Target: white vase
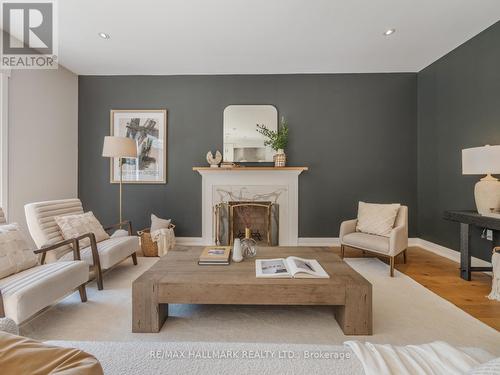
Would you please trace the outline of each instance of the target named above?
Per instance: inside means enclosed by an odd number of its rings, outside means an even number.
[[[232,260],[237,263],[242,261],[243,259],[242,249],[241,245],[241,241],[239,238],[235,238],[237,239],[234,239],[233,249],[232,256]]]

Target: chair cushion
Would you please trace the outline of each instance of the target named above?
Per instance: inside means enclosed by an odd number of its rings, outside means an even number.
[[[5,315],[11,318],[19,324],[37,312],[53,303],[82,284],[88,281],[89,275],[89,269],[87,264],[81,261],[71,261],[67,262],[60,262],[40,265],[10,276],[0,280],[0,288],[3,299]]]
[[[389,238],[382,236],[373,235],[359,232],[356,232],[345,235],[342,239],[342,244],[366,250],[380,252],[380,253],[389,254]]]
[[[128,236],[124,237],[114,237],[104,241],[97,243],[97,247],[99,255],[100,264],[102,269],[108,269],[127,258],[138,250],[139,250],[139,238],[135,236]],[[91,246],[84,248],[80,251],[81,259],[89,265],[93,265],[93,259],[91,250]],[[73,253],[69,253],[59,259],[63,261],[73,259]]]
[[[64,239],[71,239],[89,233],[94,233],[97,243],[110,238],[101,224],[94,215],[92,211],[81,214],[73,215],[55,216],[54,219],[60,229]],[[80,245],[82,248],[90,246],[90,238],[86,238],[80,241]]]
[[[376,235],[389,237],[394,225],[400,206],[400,204],[374,204],[362,202],[359,202],[358,207],[358,213],[356,231],[371,234],[376,234]]]
[[[0,279],[35,266],[38,262],[38,258],[28,244],[26,238],[19,228],[18,224],[14,223],[12,224],[0,225]]]

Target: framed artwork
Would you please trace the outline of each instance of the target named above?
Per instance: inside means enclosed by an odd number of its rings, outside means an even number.
[[[167,110],[163,109],[159,110],[111,110],[110,115],[110,135],[126,137],[134,139],[137,145],[138,159],[126,158],[122,159],[123,167],[123,183],[161,184],[166,183],[167,145]],[[112,158],[110,162],[110,183],[119,183],[120,171],[119,158]]]

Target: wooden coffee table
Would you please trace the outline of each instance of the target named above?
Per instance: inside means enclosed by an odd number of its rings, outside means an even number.
[[[240,263],[232,263],[228,266],[198,266],[197,260],[204,247],[191,247],[177,246],[133,282],[132,291],[133,312],[132,317],[132,332],[159,332],[168,316],[168,304],[295,305],[313,305],[332,306],[338,322],[345,335],[372,335],[372,285],[344,262],[327,247],[259,247],[256,259],[275,258],[294,256],[313,259],[317,259],[329,275],[331,279],[271,279],[255,277],[255,259],[246,260]]]

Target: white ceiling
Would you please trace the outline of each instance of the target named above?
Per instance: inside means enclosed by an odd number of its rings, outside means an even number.
[[[156,0],[60,0],[59,5],[59,49],[60,63],[76,73],[105,75],[126,74],[240,74],[382,72],[415,72],[420,70],[491,25],[500,20],[500,0]],[[382,35],[390,27],[398,31],[388,38]],[[112,39],[104,40],[98,37],[97,32],[109,33]]]

